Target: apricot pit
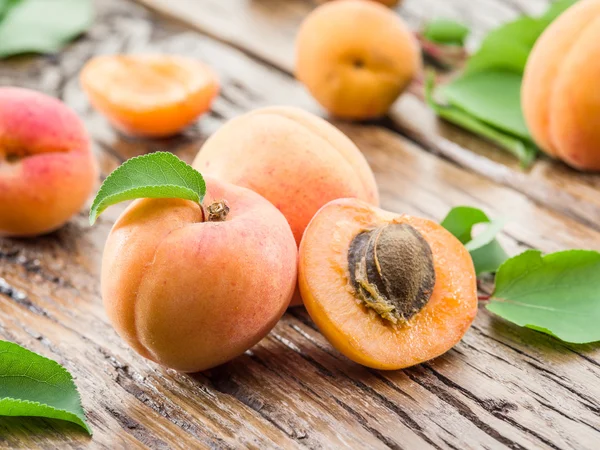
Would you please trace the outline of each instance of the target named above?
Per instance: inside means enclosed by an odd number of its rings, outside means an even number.
[[[374,310],[383,318],[395,324],[409,319],[421,310],[430,298],[435,282],[435,274],[431,249],[421,234],[412,225],[392,223],[369,230],[360,232],[351,242],[348,253],[348,263],[351,283],[357,297],[368,307]]]

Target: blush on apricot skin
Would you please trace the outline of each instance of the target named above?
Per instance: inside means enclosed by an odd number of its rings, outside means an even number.
[[[127,134],[143,137],[164,137],[177,134],[209,110],[213,99],[218,95],[219,87],[218,78],[212,69],[198,60],[176,55],[120,55],[99,56],[91,59],[82,70],[80,77],[82,86],[93,106],[104,115],[113,126]]]
[[[98,181],[98,168],[91,150],[90,140],[82,122],[75,113],[59,100],[36,91],[3,86],[0,90],[0,236],[32,236],[50,232],[60,227],[82,208]]]
[[[387,212],[355,199],[341,199],[330,202],[317,213],[307,228],[299,251],[299,285],[305,307],[322,333],[336,349],[352,360],[366,366],[378,369],[394,370],[418,364],[440,355],[452,348],[464,335],[475,317],[478,305],[475,274],[470,254],[457,239],[437,223],[424,219]],[[424,305],[410,311],[407,319],[392,323],[361,301],[352,283],[348,257],[351,244],[359,233],[391,224],[406,226],[420,234],[431,250],[435,282]]]

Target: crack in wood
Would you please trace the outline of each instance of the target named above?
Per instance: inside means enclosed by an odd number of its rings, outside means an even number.
[[[351,407],[336,397],[332,399],[341,407],[349,413],[356,418],[363,428],[373,435],[387,447],[391,449],[398,450],[403,450],[403,448],[397,443],[391,440],[376,429],[370,426],[365,418]],[[433,447],[439,449],[439,446]]]
[[[489,412],[494,416],[510,423],[514,426],[536,438],[548,446],[556,450],[562,450],[551,441],[540,434],[522,425],[508,416],[506,412],[518,410],[518,406],[504,401],[497,401],[493,399],[484,400],[480,399],[467,389],[459,385],[435,370],[428,363],[421,365],[426,369],[445,385],[454,389],[460,392],[465,396],[481,406],[485,410]]]
[[[459,414],[474,424],[478,428],[500,443],[514,450],[527,450],[526,448],[502,434],[490,425],[484,422],[463,402],[448,392],[435,385],[416,375],[417,370],[406,370],[405,373],[410,379],[432,393],[443,401],[456,409]]]
[[[553,372],[546,369],[541,366],[532,363],[528,361],[527,363],[538,370],[543,377],[555,383],[577,396],[580,400],[581,404],[591,411],[597,416],[600,417],[600,407],[595,404],[593,400],[566,383],[567,380]]]
[[[122,428],[135,437],[138,441],[152,449],[164,450],[171,448],[166,442],[155,436],[144,426],[131,418],[125,414],[121,413],[111,406],[105,404],[105,410],[120,424]]]

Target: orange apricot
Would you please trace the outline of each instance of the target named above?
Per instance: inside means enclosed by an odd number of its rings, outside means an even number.
[[[356,199],[338,199],[327,204],[316,214],[307,228],[300,246],[299,261],[299,286],[305,307],[320,330],[335,348],[353,361],[372,368],[393,370],[415,365],[441,355],[457,343],[467,331],[477,312],[476,278],[471,257],[463,245],[443,227],[430,220],[388,212]]]
[[[175,55],[106,55],[93,58],[84,67],[80,76],[82,86],[93,106],[106,116],[110,123],[116,128],[130,135],[148,137],[164,137],[178,133],[193,122],[202,114],[208,111],[219,90],[217,75],[206,65],[197,60]]]
[[[584,0],[577,3],[566,11],[547,28],[536,43],[528,59],[523,79],[521,100],[524,116],[529,129],[536,143],[549,155],[561,160],[577,169],[596,171],[600,170],[600,95],[597,85],[600,75],[600,60],[590,56],[600,54],[600,0]]]
[[[262,339],[278,321],[288,306],[296,285],[297,249],[289,226],[282,214],[269,202],[253,191],[206,177],[207,192],[202,209],[197,203],[180,199],[143,199],[134,201],[122,214],[112,228],[104,249],[101,276],[101,293],[108,316],[119,335],[142,356],[168,367],[185,372],[201,371],[221,364],[241,354]]]
[[[385,115],[398,96],[404,91],[421,68],[419,45],[401,18],[387,7],[372,1],[360,0],[337,0],[320,5],[306,17],[301,26],[296,39],[296,78],[303,83],[318,102],[332,115],[349,119],[371,119]]]

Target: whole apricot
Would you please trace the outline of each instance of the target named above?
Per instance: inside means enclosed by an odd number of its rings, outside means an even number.
[[[303,83],[318,102],[333,116],[350,119],[371,119],[385,115],[398,96],[404,91],[421,68],[419,45],[401,18],[391,10],[376,2],[363,0],[337,0],[319,6],[306,17],[301,26],[296,39],[296,78]]]
[[[164,137],[178,133],[193,122],[202,114],[208,111],[219,90],[217,75],[206,65],[197,60],[175,55],[105,55],[92,58],[84,67],[80,76],[82,86],[93,106],[106,116],[110,123],[116,128],[130,135],[146,137]]]
[[[59,100],[36,91],[20,88],[0,87],[0,236],[32,236],[50,232],[60,227],[82,208],[98,180],[98,169],[92,153],[89,137],[82,122],[75,113]]]
[[[399,369],[420,363],[440,355],[448,350],[462,338],[476,315],[478,303],[475,272],[470,254],[457,239],[440,225],[430,220],[387,212],[356,199],[338,199],[327,204],[316,214],[307,228],[300,246],[299,261],[299,286],[305,307],[320,330],[333,346],[353,361],[377,369]]]
[[[143,199],[134,201],[123,213],[114,225],[107,240],[103,256],[101,276],[102,296],[107,313],[118,334],[144,357],[171,368],[185,372],[201,371],[221,364],[241,354],[255,344],[269,332],[287,308],[296,285],[297,250],[291,230],[283,215],[271,204],[255,192],[207,177],[206,209],[191,201],[179,199]]]
[[[318,209],[330,200],[345,197],[355,197],[377,205],[379,200],[377,187],[373,173],[361,152],[342,132],[321,118],[300,109],[291,107],[268,107],[247,113],[228,122],[209,138],[200,150],[193,163],[193,167],[202,173],[210,174],[231,183],[249,188],[259,193],[281,210],[288,221],[299,246],[305,228]]]
[[[549,155],[561,160],[577,169],[596,171],[600,170],[600,92],[596,86],[600,77],[600,60],[590,56],[600,54],[600,0],[583,0],[568,9],[550,25],[536,42],[527,62],[522,87],[522,107],[527,125],[536,143]]]

